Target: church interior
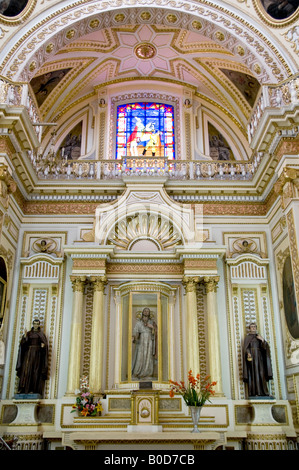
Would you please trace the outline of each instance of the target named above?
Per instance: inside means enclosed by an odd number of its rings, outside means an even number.
[[[158,449],[187,451],[208,450],[298,450],[299,436],[299,10],[298,0],[189,0],[181,1],[0,0],[0,448],[22,450],[105,450]],[[211,381],[215,390],[202,405],[196,427],[191,409],[181,393],[171,393],[171,383],[186,384],[191,373]]]

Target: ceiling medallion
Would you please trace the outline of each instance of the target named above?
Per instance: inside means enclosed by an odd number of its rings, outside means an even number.
[[[141,43],[135,47],[135,55],[140,59],[149,59],[153,58],[156,54],[157,53],[156,49],[152,44],[146,43]]]

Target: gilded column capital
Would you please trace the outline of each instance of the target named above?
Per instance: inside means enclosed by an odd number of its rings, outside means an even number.
[[[94,291],[103,292],[106,284],[107,284],[107,277],[105,276],[94,276],[90,277],[90,280],[93,285]]]
[[[193,292],[195,292],[197,283],[199,283],[199,277],[190,277],[184,276],[183,279],[183,284],[185,287],[186,293]]]
[[[216,292],[220,278],[220,276],[207,276],[203,278],[203,280],[205,287],[207,293],[212,292]]]
[[[72,283],[72,287],[74,292],[83,292],[84,290],[86,279],[86,277],[84,276],[70,276],[71,281]]]

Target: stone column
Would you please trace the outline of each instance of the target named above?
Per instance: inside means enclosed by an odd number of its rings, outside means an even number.
[[[91,277],[90,279],[93,284],[94,291],[93,298],[93,312],[92,321],[91,344],[90,359],[89,382],[90,389],[94,394],[98,394],[101,392],[102,384],[103,358],[103,331],[104,299],[104,290],[107,280],[105,276],[99,277]]]
[[[219,331],[217,310],[217,297],[216,293],[217,287],[219,280],[219,276],[213,276],[209,277],[204,277],[203,281],[204,281],[207,297],[207,314],[208,322],[207,326],[208,330],[208,341],[209,361],[211,380],[217,382],[215,389],[217,395],[222,395],[222,388],[221,367],[220,354]]]
[[[186,277],[182,280],[185,286],[186,296],[186,324],[187,354],[187,366],[188,372],[191,368],[193,375],[195,375],[200,372],[199,357],[198,331],[197,316],[197,306],[196,285],[199,280],[197,277]]]
[[[67,395],[73,395],[80,385],[81,352],[82,336],[82,322],[83,308],[84,290],[86,278],[85,276],[70,276],[74,293],[73,300],[73,312],[71,330],[71,336],[69,360]]]

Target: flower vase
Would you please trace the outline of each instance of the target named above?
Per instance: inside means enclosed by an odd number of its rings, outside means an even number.
[[[202,406],[190,406],[191,415],[194,426],[192,433],[199,433],[198,424],[199,421],[202,408]]]

